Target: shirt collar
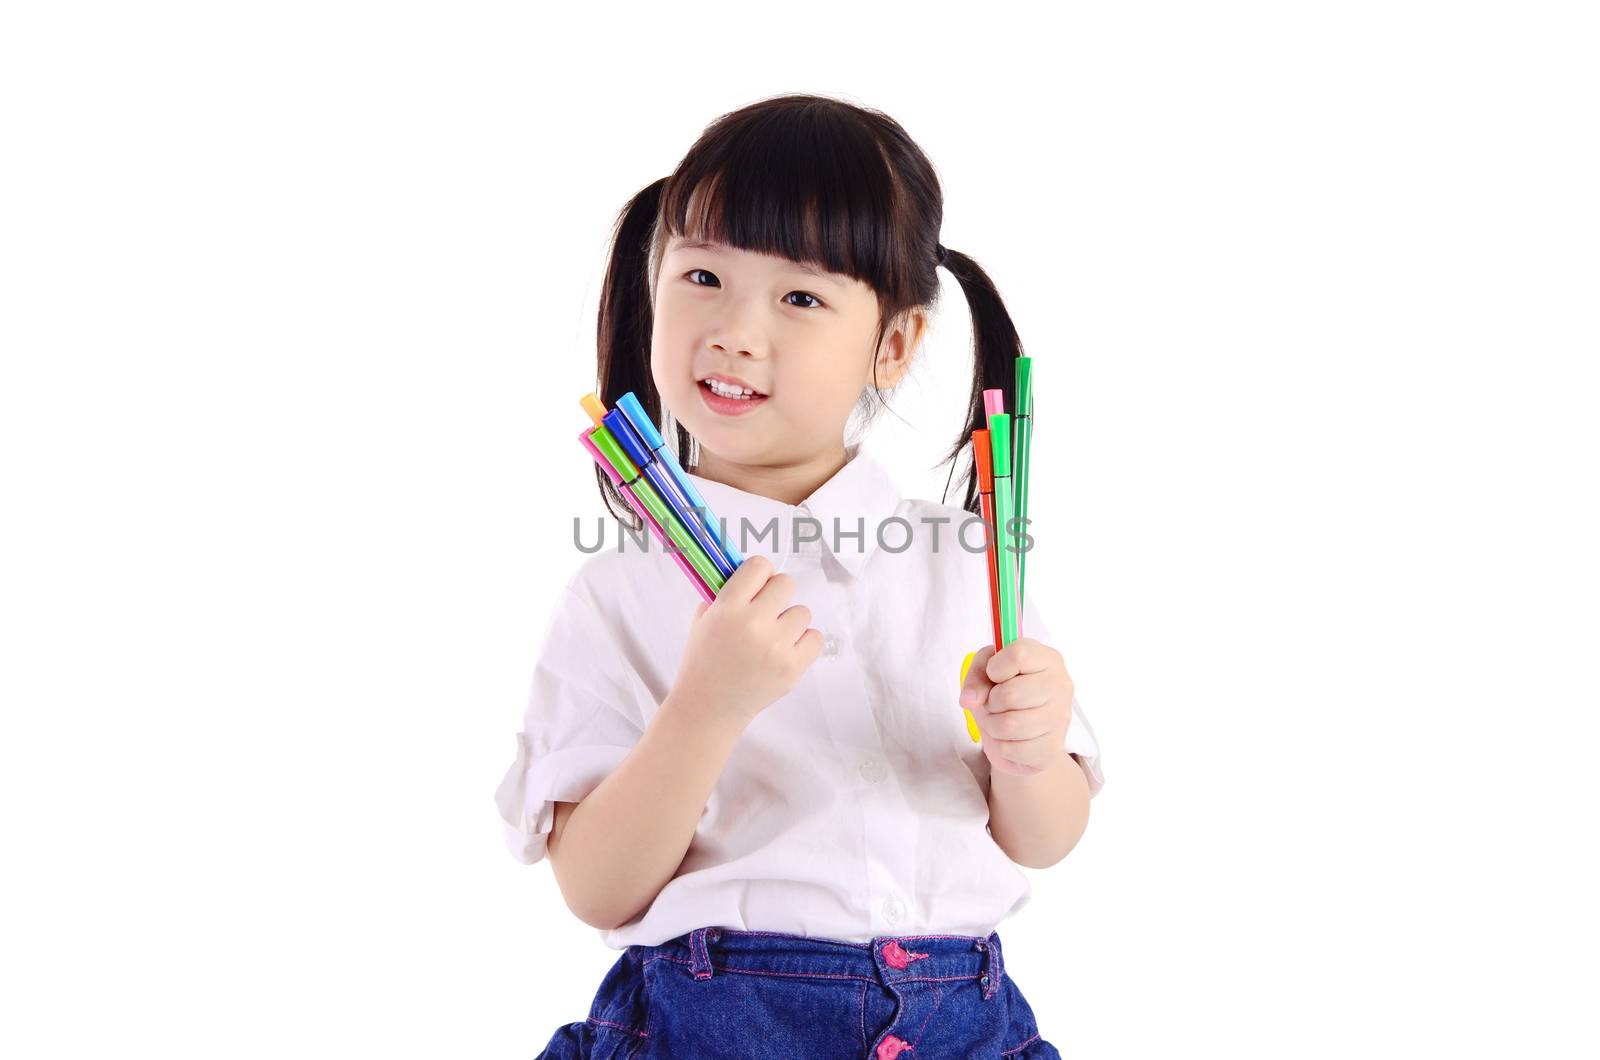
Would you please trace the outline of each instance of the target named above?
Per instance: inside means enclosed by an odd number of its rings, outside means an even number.
[[[847,463],[798,505],[790,505],[690,473],[686,473],[701,492],[714,519],[726,525],[731,544],[745,555],[764,554],[772,560],[775,570],[782,570],[790,556],[801,550],[829,552],[852,576],[859,576],[878,544],[881,525],[895,514],[901,498],[897,485],[880,463],[858,445],[847,448]],[[820,535],[820,540],[796,544],[796,521],[803,536]],[[767,528],[776,522],[776,534]],[[741,519],[748,523],[748,529],[742,529]]]

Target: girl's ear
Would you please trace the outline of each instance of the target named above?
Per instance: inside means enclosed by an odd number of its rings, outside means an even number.
[[[909,370],[915,354],[920,347],[926,331],[927,313],[920,307],[914,307],[903,312],[887,332],[878,353],[869,383],[879,389],[893,389]]]

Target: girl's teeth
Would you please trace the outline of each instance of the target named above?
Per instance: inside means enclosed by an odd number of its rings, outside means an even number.
[[[707,384],[709,389],[721,396],[737,399],[749,399],[755,395],[753,391],[740,388],[733,388],[716,381],[708,381]]]

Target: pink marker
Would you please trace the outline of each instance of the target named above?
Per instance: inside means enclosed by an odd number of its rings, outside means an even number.
[[[986,419],[991,416],[1004,413],[1004,400],[1003,389],[987,389],[983,391],[985,415]]]
[[[634,496],[630,490],[620,490],[621,478],[615,469],[594,444],[590,437],[594,427],[580,433],[579,441],[625,497],[635,512],[650,528],[655,538],[663,547],[687,576],[696,590],[707,603],[715,602],[715,594],[694,569],[682,552],[669,544],[660,525]]]

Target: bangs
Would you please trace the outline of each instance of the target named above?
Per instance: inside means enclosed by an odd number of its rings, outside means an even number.
[[[739,249],[779,257],[857,279],[884,296],[903,290],[908,278],[901,274],[907,255],[893,240],[896,182],[877,143],[857,122],[840,120],[821,107],[805,108],[720,130],[715,124],[667,182],[662,199],[656,261],[670,237],[715,242]]]

